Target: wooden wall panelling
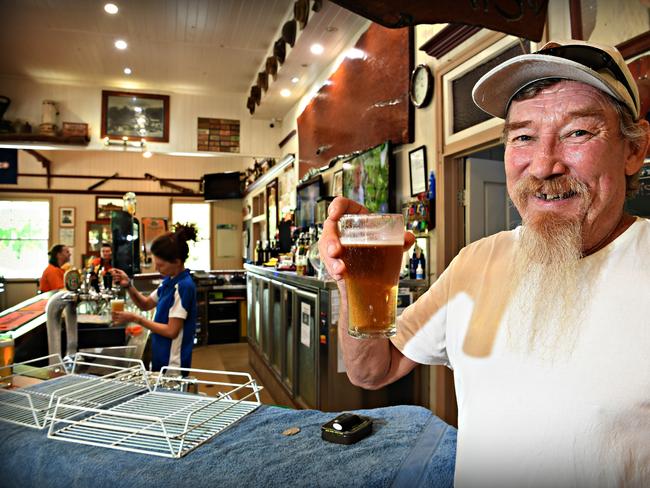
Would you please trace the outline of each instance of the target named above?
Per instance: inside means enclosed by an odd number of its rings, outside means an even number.
[[[408,96],[409,80],[413,62],[413,30],[409,28],[391,30],[373,23],[354,46],[364,53],[363,58],[346,59],[319,91],[298,118],[300,175],[304,174],[309,167],[321,167],[336,156],[368,148],[387,140],[397,144],[412,142],[413,109]]]

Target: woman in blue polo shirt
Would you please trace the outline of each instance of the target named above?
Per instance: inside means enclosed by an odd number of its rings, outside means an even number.
[[[149,295],[144,295],[137,290],[125,272],[114,268],[110,270],[114,280],[127,290],[134,304],[142,310],[156,309],[153,321],[145,319],[142,315],[129,312],[113,312],[113,321],[116,325],[131,322],[148,328],[152,333],[152,371],[159,371],[163,366],[191,368],[192,349],[196,327],[197,311],[196,286],[184,264],[189,254],[188,240],[196,241],[196,228],[176,224],[174,232],[170,232],[156,238],[151,246],[155,267],[165,278],[159,287]]]

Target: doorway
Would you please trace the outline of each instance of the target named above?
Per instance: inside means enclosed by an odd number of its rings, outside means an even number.
[[[465,236],[465,245],[501,231],[511,230],[521,224],[521,218],[507,193],[504,163],[504,148],[503,143],[490,148],[472,153],[464,157],[465,188],[462,192],[462,199]]]

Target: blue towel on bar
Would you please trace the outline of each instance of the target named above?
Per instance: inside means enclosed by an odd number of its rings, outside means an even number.
[[[307,410],[292,410],[263,406],[179,460],[47,439],[47,432],[0,422],[0,487],[92,488],[161,488],[185,486],[200,487],[374,487],[404,486],[452,487],[455,461],[456,431],[422,407],[402,406],[355,411],[374,420],[373,434],[353,445],[340,445],[322,441],[319,427],[334,417],[336,413]],[[290,427],[300,427],[300,433],[285,437],[281,432]]]

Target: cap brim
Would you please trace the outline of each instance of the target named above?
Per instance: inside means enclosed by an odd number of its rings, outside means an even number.
[[[511,59],[494,68],[480,78],[474,87],[472,93],[473,100],[479,108],[491,115],[505,119],[508,107],[512,97],[524,87],[536,81],[552,78],[558,78],[583,82],[601,90],[629,106],[629,101],[622,100],[619,94],[602,79],[598,73],[576,62],[563,58],[540,54],[524,54]]]

